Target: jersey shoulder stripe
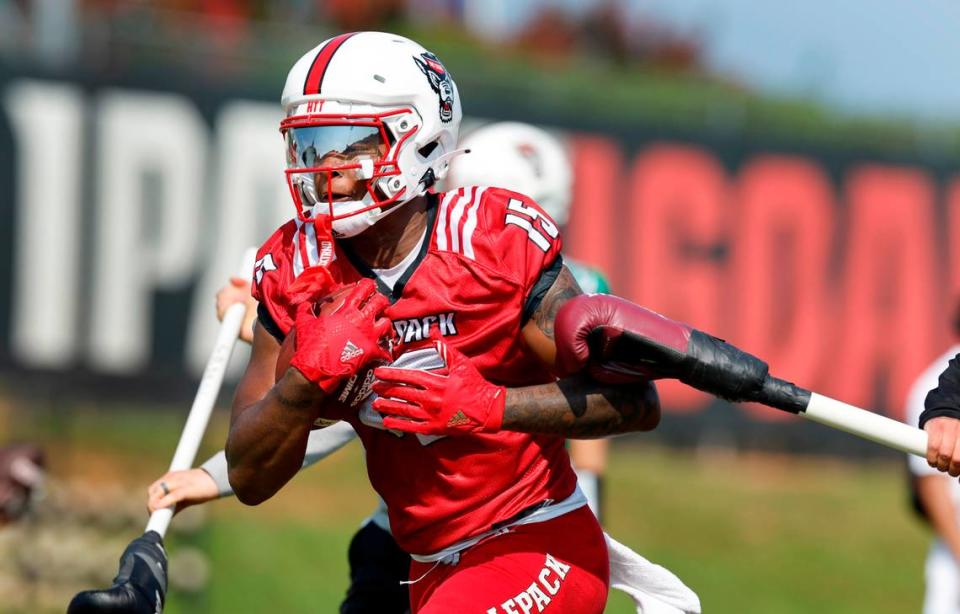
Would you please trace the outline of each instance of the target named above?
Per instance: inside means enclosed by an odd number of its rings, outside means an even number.
[[[482,201],[486,188],[473,186],[458,189],[446,193],[441,200],[436,229],[436,245],[438,250],[461,254],[473,260],[477,260],[473,242],[477,224],[478,210]]]

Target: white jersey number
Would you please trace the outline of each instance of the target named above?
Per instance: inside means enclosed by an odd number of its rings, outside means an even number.
[[[550,249],[551,239],[556,239],[559,234],[559,230],[555,223],[535,208],[526,205],[518,199],[510,199],[504,223],[516,225],[524,229],[532,242],[545,253]]]

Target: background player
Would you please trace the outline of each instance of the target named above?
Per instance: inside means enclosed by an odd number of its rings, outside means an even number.
[[[572,198],[574,173],[568,152],[560,140],[545,130],[528,124],[516,122],[498,122],[485,125],[470,132],[461,139],[460,146],[471,153],[453,159],[446,182],[449,188],[477,185],[495,185],[528,195],[543,208],[564,232],[569,218]],[[608,443],[606,439],[577,440],[572,438],[568,443],[572,460],[578,476],[578,482],[586,495],[590,506],[599,519],[603,520],[603,477],[607,467]],[[586,293],[610,293],[610,287],[604,275],[598,270],[564,255],[564,264],[573,275],[579,287]]]
[[[936,534],[928,552],[925,564],[925,592],[923,614],[960,614],[960,484],[915,455],[907,455],[914,493],[925,514]],[[937,387],[939,375],[946,369],[951,358],[960,354],[960,314],[960,303],[958,303],[953,323],[955,342],[949,349],[931,363],[913,384],[907,398],[906,419],[908,424],[917,424],[924,409],[924,403],[929,391]]]

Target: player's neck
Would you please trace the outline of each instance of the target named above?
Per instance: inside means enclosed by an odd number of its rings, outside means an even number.
[[[426,228],[428,199],[424,196],[420,196],[402,206],[397,210],[379,221],[373,226],[357,236],[343,240],[354,254],[372,268],[377,269],[390,268],[397,265],[416,247]]]

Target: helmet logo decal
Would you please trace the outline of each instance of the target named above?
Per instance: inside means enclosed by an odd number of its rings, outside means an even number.
[[[453,117],[453,107],[454,103],[453,84],[449,74],[437,57],[433,53],[424,52],[418,57],[413,58],[417,65],[426,76],[433,90],[439,95],[439,115],[442,122],[450,122]]]

